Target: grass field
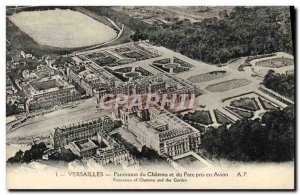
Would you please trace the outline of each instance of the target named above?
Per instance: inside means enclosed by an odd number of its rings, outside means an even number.
[[[54,47],[63,48],[68,48],[81,47],[103,43],[111,40],[117,36],[117,33],[110,27],[87,16],[79,12],[70,10],[65,10],[55,9],[57,10],[37,11],[22,12],[13,15],[9,17],[12,22],[27,34],[32,37],[35,41],[41,45],[46,45]]]
[[[247,111],[242,110],[231,107],[225,107],[230,110],[236,114],[243,118],[249,118],[253,117],[253,112]]]
[[[269,102],[259,97],[258,98],[261,104],[265,110],[275,110],[280,109]]]
[[[230,80],[223,82],[207,86],[205,89],[211,92],[222,92],[226,91],[240,87],[245,86],[251,83],[252,82],[246,79],[233,79],[231,80]]]
[[[212,123],[211,117],[210,116],[209,111],[196,111],[192,113],[185,114],[183,118],[185,121],[189,121],[199,123],[206,125],[208,125]]]
[[[227,119],[225,115],[221,113],[219,113],[221,112],[215,109],[214,111],[213,109],[214,115],[215,113],[216,121],[220,124],[228,124],[233,123],[228,119]]]
[[[29,53],[32,53],[34,56],[41,57],[46,54],[59,54],[64,55],[67,53],[72,52],[78,50],[87,48],[88,47],[68,48],[66,47],[62,48],[44,45],[41,45],[38,43],[32,38],[18,27],[10,20],[7,18],[13,13],[7,13],[6,24],[6,28],[7,50],[13,50],[17,49],[25,51]],[[132,30],[126,26],[124,26],[124,28],[123,32],[120,37],[116,40],[101,47],[105,47],[110,46],[126,43],[131,41],[131,40],[130,36],[135,33]],[[118,26],[122,26],[123,25],[116,22]],[[50,10],[55,9],[55,7],[51,7]],[[36,8],[37,11],[41,8]]]
[[[240,108],[249,110],[254,111],[258,110],[260,109],[255,99],[256,98],[251,98],[245,97],[247,98],[241,98],[237,100],[233,100],[230,104],[230,106],[232,106]]]
[[[255,64],[262,67],[277,68],[283,67],[285,66],[294,65],[294,60],[292,59],[281,57],[283,58],[274,58],[260,61]]]
[[[230,74],[225,71],[215,71],[207,73],[194,76],[193,76],[187,79],[190,81],[194,83],[197,83],[204,82],[216,79],[222,78],[229,75]]]

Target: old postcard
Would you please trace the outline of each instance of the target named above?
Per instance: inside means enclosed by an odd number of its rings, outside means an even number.
[[[294,8],[281,6],[227,6],[80,6],[24,6],[6,6],[6,148],[7,188],[11,190],[22,189],[152,189],[185,190],[222,189],[274,189],[295,190],[295,83],[293,39]]]

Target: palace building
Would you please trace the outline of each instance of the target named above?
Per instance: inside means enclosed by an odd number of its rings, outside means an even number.
[[[161,155],[166,155],[172,157],[191,151],[198,151],[200,143],[201,143],[199,131],[188,124],[184,122],[174,115],[159,106],[155,106],[155,107],[148,109],[139,110],[134,108],[130,110],[120,109],[118,115],[124,123],[125,128],[133,133],[141,144],[153,149],[157,151]]]
[[[104,165],[111,164],[118,165],[122,165],[127,167],[136,165],[137,163],[127,149],[121,144],[108,134],[114,127],[114,122],[111,118],[107,116],[103,116],[92,120],[82,122],[59,128],[55,128],[54,134],[52,138],[54,148],[58,149],[63,147],[67,149],[70,149],[72,153],[87,160],[91,160],[98,164]]]
[[[145,94],[149,93],[168,94],[191,94],[195,93],[195,86],[190,83],[171,74],[159,70],[151,65],[155,59],[161,55],[150,45],[143,42],[141,43],[133,43],[109,47],[97,50],[87,51],[77,53],[72,58],[74,62],[69,64],[67,68],[67,76],[71,82],[75,83],[85,90],[86,93],[97,100],[97,103],[107,94],[113,95],[124,94],[129,96],[133,94]],[[180,60],[181,64],[186,63]],[[122,63],[120,63],[120,59],[122,59]]]

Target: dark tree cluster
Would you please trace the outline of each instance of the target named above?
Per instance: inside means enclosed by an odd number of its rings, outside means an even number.
[[[212,156],[210,157],[239,161],[245,161],[252,162],[250,161],[269,162],[280,162],[294,160],[294,148],[295,144],[294,135],[295,125],[294,120],[294,107],[287,107],[286,109],[267,112],[263,115],[261,120],[257,119],[253,120],[247,119],[243,119],[238,121],[228,128],[225,125],[218,128],[213,128],[204,133],[202,139],[202,146],[203,150]]]
[[[161,156],[154,150],[145,146],[143,146],[141,152],[140,152],[135,156],[139,159],[143,159],[143,158],[148,160],[149,161],[165,161],[166,159],[166,158]]]
[[[137,158],[139,161],[146,162],[144,161],[151,162],[165,162],[166,160],[166,158],[161,156],[154,150],[148,147],[144,146],[142,146],[142,150],[140,152],[137,148],[120,136],[120,134],[113,134],[112,136],[119,142],[123,144],[133,156]]]
[[[20,150],[12,157],[7,160],[7,162],[12,163],[28,163],[37,160],[41,160],[46,150],[48,150],[47,145],[46,147],[45,143],[41,142],[42,143],[32,145],[32,147],[24,152]],[[49,160],[60,161],[70,162],[75,160],[80,159],[80,157],[72,153],[71,150],[63,148],[62,147],[60,151],[55,151],[48,155],[49,159]]]
[[[49,156],[49,160],[62,161],[69,162],[80,159],[80,157],[76,155],[69,149],[61,148],[60,152],[55,152],[50,155]]]
[[[23,152],[21,150],[16,153],[15,156],[12,157],[7,160],[8,162],[13,163],[28,163],[35,160],[42,159],[42,157],[44,153],[45,150],[47,150],[45,143],[41,142],[42,143],[32,145],[30,149]]]
[[[294,74],[284,75],[286,74],[276,74],[273,70],[269,70],[269,71],[265,76],[263,83],[264,86],[284,96],[293,100],[294,100],[295,90],[295,86],[294,82],[295,78],[294,79]]]
[[[175,22],[161,26],[153,26],[146,28],[142,27],[137,29],[135,34],[132,36],[133,40],[148,39],[155,44],[164,46],[170,49],[192,58],[215,64],[224,63],[232,59],[243,56],[256,55],[276,52],[281,51],[292,53],[292,37],[290,17],[290,12],[288,7],[235,7],[228,17],[221,19],[213,18],[205,19],[201,22],[191,23],[188,19]]]
[[[9,116],[17,114],[23,111],[24,110],[19,109],[17,105],[16,104],[6,103],[6,116]]]

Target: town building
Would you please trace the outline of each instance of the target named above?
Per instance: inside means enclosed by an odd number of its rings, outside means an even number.
[[[96,163],[102,165],[114,164],[115,165],[121,165],[127,167],[134,167],[138,165],[138,162],[136,161],[125,147],[125,146],[115,140],[109,133],[114,127],[114,122],[111,118],[107,116],[103,116],[95,119],[59,128],[55,128],[54,134],[52,138],[54,148],[58,149],[62,147],[70,149],[72,153],[87,160],[91,160]]]
[[[39,79],[46,77],[50,77],[55,75],[56,74],[54,69],[47,65],[46,65],[40,64],[42,65],[37,66],[36,70],[24,70],[22,73],[23,78],[27,81],[31,82],[33,81],[37,81]]]
[[[125,161],[129,165],[133,158],[130,154],[128,150],[123,145],[119,143],[110,136],[109,135],[102,132],[97,134],[97,140],[99,144],[100,147],[97,149],[96,154],[93,158],[97,163],[104,165],[106,165],[111,163],[115,165],[120,165],[124,163]]]
[[[23,82],[21,85],[23,91],[27,98],[26,104],[26,108],[27,112],[34,110],[45,109],[65,104],[69,102],[75,101],[79,99],[80,95],[73,85],[70,84],[66,81],[59,75],[53,75],[55,76],[47,77],[43,78],[37,81],[29,82]]]
[[[53,142],[54,148],[58,148],[67,145],[71,142],[84,139],[90,138],[94,136],[99,132],[104,131],[108,131],[112,129],[113,129],[114,125],[113,121],[110,117],[104,116],[103,117],[81,122],[67,126],[54,128],[56,129],[55,130],[53,136]]]
[[[6,95],[12,95],[16,93],[17,91],[13,84],[12,80],[7,76],[6,77]]]

